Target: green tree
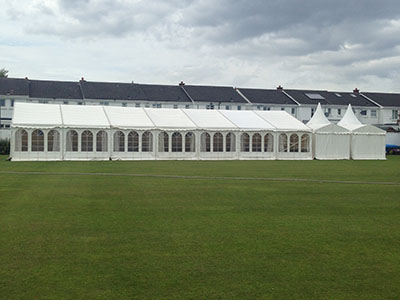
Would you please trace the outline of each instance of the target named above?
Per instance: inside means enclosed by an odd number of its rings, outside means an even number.
[[[9,71],[3,68],[1,69],[0,70],[0,78],[6,78],[8,77],[8,73]]]

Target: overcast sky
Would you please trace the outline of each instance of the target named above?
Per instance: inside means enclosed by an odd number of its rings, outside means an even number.
[[[318,89],[349,91],[356,87],[364,91],[400,92],[400,0],[273,0],[95,0],[48,0],[18,1],[0,0],[0,68],[8,68],[10,77],[28,77],[34,79],[67,80],[77,81],[83,76],[88,81],[112,81],[169,84],[176,84],[182,80],[189,84],[225,85],[243,87],[275,88],[279,83],[285,88]]]

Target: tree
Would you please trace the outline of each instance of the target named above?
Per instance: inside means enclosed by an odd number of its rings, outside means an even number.
[[[1,69],[0,70],[0,78],[6,78],[8,77],[8,73],[9,71],[3,68]]]

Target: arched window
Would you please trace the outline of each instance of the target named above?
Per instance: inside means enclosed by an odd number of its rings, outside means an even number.
[[[214,134],[213,139],[213,152],[223,152],[223,135],[219,132],[218,132]]]
[[[261,152],[262,150],[262,139],[260,134],[258,133],[254,133],[252,137],[252,152]]]
[[[152,152],[153,150],[153,137],[152,133],[147,131],[142,134],[142,152]]]
[[[20,151],[24,152],[28,151],[28,135],[27,131],[23,129],[19,129],[15,134],[15,151]]]
[[[74,130],[70,130],[67,132],[66,139],[66,151],[73,152],[77,152],[78,150],[78,133]]]
[[[235,134],[233,133],[228,133],[226,136],[226,152],[235,152],[236,150],[236,143]]]
[[[250,138],[249,134],[245,133],[244,132],[241,136],[241,152],[249,152],[250,150]]]
[[[81,151],[84,152],[92,152],[93,150],[93,135],[91,131],[87,130],[86,130],[82,132],[81,139]]]
[[[279,152],[288,152],[288,139],[286,134],[283,133],[279,135]]]
[[[169,136],[167,132],[161,132],[160,134],[159,132],[158,144],[159,152],[169,152]]]
[[[96,151],[99,152],[107,152],[108,150],[108,137],[107,132],[103,131],[99,131],[96,135]]]
[[[174,132],[172,135],[172,152],[182,152],[182,135],[178,132]]]
[[[195,152],[195,134],[192,132],[187,132],[185,136],[185,152]]]
[[[114,144],[113,148],[114,152],[125,152],[125,135],[122,131],[118,131],[114,133]]]
[[[211,141],[210,134],[206,132],[205,132],[201,134],[201,152],[210,152],[211,150]]]
[[[290,152],[298,152],[299,150],[299,136],[296,134],[291,134],[290,139]]]
[[[303,134],[301,137],[301,152],[310,152],[310,136],[307,134]]]
[[[270,133],[269,133],[264,136],[264,152],[273,152],[274,150],[274,138],[272,134]]]
[[[60,150],[60,134],[58,131],[54,130],[50,130],[48,134],[47,149],[48,152],[59,152]]]
[[[43,131],[39,130],[35,130],[32,132],[32,136],[31,151],[34,152],[43,152],[44,150],[44,135]]]
[[[128,152],[138,152],[139,150],[139,134],[136,132],[134,131],[130,131],[128,135]]]

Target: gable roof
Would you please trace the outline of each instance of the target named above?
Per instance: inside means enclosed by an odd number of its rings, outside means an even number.
[[[80,82],[83,92],[85,98],[90,99],[97,99],[120,100],[145,100],[145,96],[143,92],[138,84],[130,83],[114,83],[96,82],[92,82],[81,80]]]
[[[252,103],[278,104],[288,104],[297,105],[297,104],[280,90],[263,89],[245,88],[239,88],[239,91]]]
[[[235,91],[233,87],[215,86],[200,86],[186,85],[182,87],[190,96],[195,102],[222,102],[243,103],[247,103],[247,101]]]
[[[82,94],[78,83],[76,82],[51,81],[36,80],[29,80],[29,96],[33,98],[50,98],[73,99],[82,99]]]
[[[28,96],[29,94],[29,84],[28,80],[24,79],[8,78],[0,78],[0,95],[9,95]]]
[[[400,105],[400,94],[386,93],[372,93],[366,92],[368,93],[361,93],[363,94],[380,105],[383,106],[388,106],[399,107]]]
[[[143,92],[146,100],[151,101],[159,101],[186,102],[192,102],[189,98],[185,93],[180,86],[164,85],[139,84],[139,85]]]

